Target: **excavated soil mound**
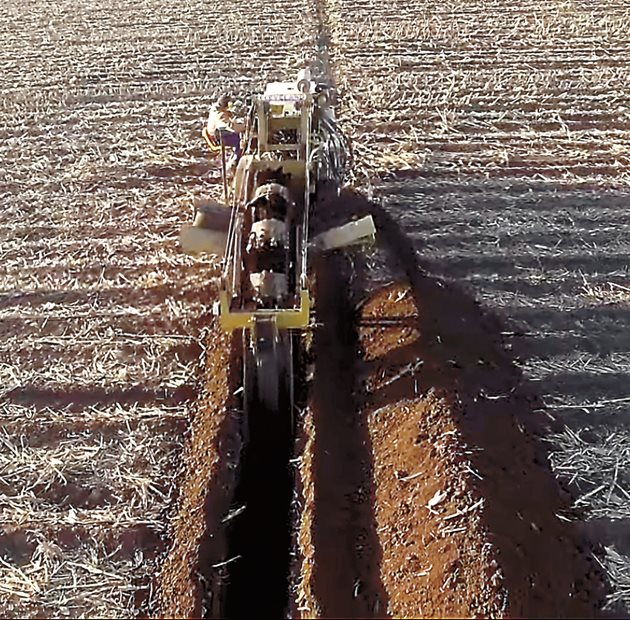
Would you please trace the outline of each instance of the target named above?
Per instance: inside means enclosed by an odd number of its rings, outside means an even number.
[[[536,402],[521,389],[518,375],[500,350],[493,346],[493,332],[476,308],[449,289],[439,287],[419,308],[416,327],[371,327],[360,329],[366,379],[365,408],[374,450],[375,509],[383,555],[382,573],[392,616],[425,616],[592,617],[601,602],[601,575],[572,525],[565,520],[568,505],[550,470],[545,452],[535,434]],[[379,318],[414,312],[412,290],[405,285],[393,285],[380,291],[365,305],[360,316],[369,323]]]
[[[553,477],[538,431],[546,419],[535,396],[524,386],[519,372],[501,344],[501,323],[483,312],[475,302],[454,287],[426,275],[410,243],[384,211],[355,195],[345,193],[321,219],[331,226],[350,214],[373,214],[379,230],[378,246],[388,251],[390,275],[403,281],[382,287],[365,299],[367,264],[355,256],[352,262],[340,255],[321,260],[316,267],[317,327],[314,338],[315,370],[311,392],[307,447],[300,472],[301,488],[306,489],[300,541],[302,545],[302,575],[292,611],[306,617],[455,616],[544,617],[595,616],[605,594],[602,576],[587,546],[570,522],[569,498]]]

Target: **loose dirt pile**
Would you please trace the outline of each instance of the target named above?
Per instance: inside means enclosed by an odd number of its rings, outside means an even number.
[[[567,519],[570,504],[552,474],[539,435],[542,414],[535,398],[525,389],[518,371],[502,347],[499,322],[487,316],[466,295],[420,272],[411,246],[390,219],[376,209],[382,246],[389,248],[411,283],[383,287],[355,308],[342,290],[365,291],[365,275],[359,259],[350,264],[339,256],[317,266],[317,318],[324,323],[313,339],[316,358],[311,400],[313,437],[300,470],[303,488],[312,489],[305,507],[312,534],[302,537],[303,576],[294,609],[317,617],[446,616],[490,616],[525,617],[592,616],[603,602],[602,575],[585,542]]]
[[[423,295],[416,337],[410,342],[409,327],[366,328],[361,340],[369,363],[366,407],[374,450],[377,519],[383,551],[383,570],[392,615],[536,617],[593,616],[599,601],[592,594],[601,595],[601,577],[572,526],[561,520],[566,508],[539,441],[532,433],[538,415],[531,412],[536,403],[519,389],[519,380],[506,357],[493,347],[493,334],[477,309],[464,297],[435,285],[434,295]],[[366,318],[397,316],[405,300],[412,307],[412,293],[407,287],[394,286],[369,301],[361,315]]]

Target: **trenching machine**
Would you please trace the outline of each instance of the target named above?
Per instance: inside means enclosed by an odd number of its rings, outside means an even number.
[[[221,327],[230,332],[241,330],[243,347],[243,383],[247,403],[255,402],[270,410],[278,411],[288,399],[293,411],[294,366],[299,333],[310,326],[313,302],[309,288],[309,255],[374,241],[375,229],[371,216],[348,222],[315,235],[312,223],[317,219],[317,204],[322,194],[338,193],[351,163],[351,146],[336,124],[334,110],[335,91],[329,84],[311,78],[310,70],[299,71],[296,81],[269,83],[263,94],[253,98],[241,138],[243,153],[233,170],[226,163],[226,148],[221,144],[224,203],[206,201],[198,206],[194,224],[183,228],[180,235],[181,246],[188,253],[210,252],[222,256],[222,271],[216,310]]]

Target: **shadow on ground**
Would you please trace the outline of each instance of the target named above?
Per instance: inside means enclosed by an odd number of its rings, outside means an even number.
[[[423,365],[412,375],[405,375],[381,390],[377,397],[381,403],[395,402],[401,394],[436,389],[448,396],[465,444],[473,449],[471,460],[476,474],[475,485],[485,501],[484,524],[498,550],[509,596],[508,616],[516,617],[593,616],[603,604],[607,589],[602,572],[593,555],[593,549],[576,526],[568,521],[572,499],[570,492],[560,486],[550,468],[548,453],[542,438],[547,431],[549,419],[543,413],[540,400],[514,363],[514,357],[507,352],[502,335],[506,329],[501,319],[483,309],[462,288],[430,275],[434,271],[432,262],[418,257],[413,243],[400,226],[384,209],[355,194],[344,192],[338,199],[331,195],[330,202],[344,208],[332,209],[325,226],[338,224],[350,215],[373,215],[378,232],[378,246],[385,249],[394,272],[409,284],[418,312],[416,327],[420,335],[415,343],[392,353],[387,365],[403,367],[422,359]],[[356,284],[360,290],[366,278],[367,264],[357,258],[354,263]]]

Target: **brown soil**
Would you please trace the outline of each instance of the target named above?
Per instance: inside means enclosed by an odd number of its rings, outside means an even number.
[[[191,428],[191,434],[184,456],[184,467],[182,472],[179,503],[171,528],[171,549],[162,568],[158,581],[157,616],[173,618],[187,618],[198,617],[219,609],[221,604],[216,595],[220,593],[221,565],[227,552],[222,520],[228,511],[234,482],[234,466],[241,448],[238,432],[238,412],[232,409],[236,367],[232,362],[234,342],[213,323],[206,339],[207,354],[205,386]]]
[[[428,276],[419,267],[413,248],[394,223],[377,211],[383,244],[394,248],[409,282],[407,312],[412,299],[418,314],[418,338],[413,344],[391,345],[396,333],[408,339],[408,332],[396,330],[389,334],[387,350],[378,351],[379,336],[368,331],[362,340],[365,350],[379,356],[370,372],[377,377],[414,362],[416,371],[367,396],[367,407],[383,407],[417,395],[415,408],[431,411],[435,422],[424,421],[418,428],[403,432],[399,415],[395,425],[377,422],[381,415],[373,416],[372,430],[376,447],[386,445],[386,439],[376,441],[380,433],[395,435],[403,455],[417,445],[419,454],[427,453],[426,475],[437,485],[435,472],[447,467],[445,462],[452,458],[451,481],[443,484],[449,495],[459,486],[461,500],[452,507],[464,512],[481,501],[479,522],[468,514],[449,520],[449,527],[456,524],[467,530],[450,533],[456,565],[449,565],[450,557],[445,555],[442,589],[448,596],[422,612],[426,615],[468,615],[491,612],[483,589],[500,585],[508,596],[504,613],[511,617],[591,617],[601,608],[604,592],[603,578],[588,546],[568,520],[570,499],[553,477],[540,435],[546,419],[537,399],[528,388],[501,342],[502,325],[497,319],[483,312],[477,303],[455,287]],[[386,317],[400,312],[400,294],[392,290],[385,299],[382,293],[364,307],[363,317]],[[466,555],[470,561],[462,608],[454,607],[449,593],[459,589],[445,586],[459,564],[466,566]],[[396,463],[383,461],[384,470],[377,466],[377,489],[380,472],[389,473],[381,488],[399,498],[407,493],[391,475]],[[395,613],[418,614],[417,597],[402,596]],[[390,549],[401,562],[399,546],[382,541],[386,566]],[[451,431],[450,448],[440,449],[434,439]],[[482,553],[472,551],[470,536]],[[433,494],[427,489],[418,505]],[[413,481],[420,487],[420,476]],[[403,583],[410,578],[406,571]]]
[[[531,431],[532,403],[520,391],[509,365],[501,366],[499,351],[493,351],[491,333],[484,332],[481,314],[471,316],[467,331],[452,335],[452,350],[445,351],[436,338],[458,329],[448,323],[449,306],[464,312],[466,306],[452,292],[441,299],[459,303],[439,306],[439,314],[430,319],[432,302],[421,305],[417,339],[411,344],[397,344],[407,339],[408,327],[363,328],[361,338],[368,368],[365,413],[368,417],[375,461],[376,515],[383,553],[382,576],[389,599],[389,610],[393,616],[457,617],[481,616],[535,617],[592,617],[597,609],[597,590],[602,582],[571,525],[558,518],[568,508],[548,465],[545,454]],[[404,304],[414,304],[407,285],[394,285],[377,293],[362,309],[363,319],[396,315]],[[440,316],[440,332],[436,333],[428,323]],[[409,369],[405,375],[392,381],[404,369]]]
[[[256,609],[271,611],[274,617],[286,608],[288,596],[289,549],[292,529],[288,523],[291,503],[292,479],[289,463],[292,452],[284,417],[259,407],[246,413],[241,387],[243,352],[238,333],[232,338],[220,333],[216,324],[207,337],[206,381],[205,392],[192,425],[192,432],[184,458],[185,467],[181,475],[181,494],[172,529],[172,546],[158,579],[158,600],[155,611],[158,616],[183,618],[196,617],[247,617]],[[266,561],[269,565],[261,572],[261,567]]]
[[[408,283],[385,286],[363,301],[365,268],[359,258],[351,262],[337,255],[317,264],[317,329],[314,337],[315,369],[300,477],[304,503],[300,533],[302,576],[291,611],[304,617],[470,617],[590,617],[597,614],[604,592],[603,580],[587,545],[567,520],[569,500],[552,475],[546,453],[537,435],[545,417],[501,344],[499,322],[483,313],[475,302],[456,289],[430,277],[420,269],[412,246],[382,210],[349,193],[342,197],[347,210],[361,214],[372,211],[380,233],[379,246],[389,252],[391,274],[400,274]]]

